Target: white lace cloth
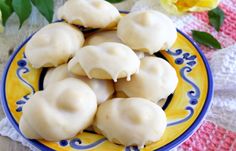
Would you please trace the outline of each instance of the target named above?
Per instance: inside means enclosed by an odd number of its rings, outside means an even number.
[[[227,129],[232,131],[236,131],[236,43],[226,48],[219,50],[213,54],[212,59],[209,61],[214,79],[215,89],[214,93],[215,93],[213,101],[212,106],[208,114],[207,119],[214,123]],[[146,9],[155,9],[167,13],[160,6],[158,0],[137,0],[139,1],[131,0],[126,1],[116,5],[120,10],[129,10],[134,11]],[[25,146],[29,147],[32,150],[38,150],[26,141],[21,135],[17,133],[8,120],[5,117],[0,123],[0,135],[9,137],[13,140],[20,142]],[[185,23],[190,19],[194,20],[194,18],[190,15],[180,17],[176,17],[170,16],[171,18],[179,29],[183,28]]]
[[[221,50],[219,50],[213,54],[212,59],[209,61],[213,75],[214,83],[214,98],[212,102],[212,106],[208,114],[207,119],[213,122],[218,125],[223,127],[226,129],[236,132],[236,44],[233,45],[228,47]]]

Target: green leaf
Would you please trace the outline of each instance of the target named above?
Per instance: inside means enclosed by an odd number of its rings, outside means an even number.
[[[7,20],[11,15],[13,13],[13,9],[12,8],[11,3],[6,2],[8,1],[0,0],[0,8],[2,15],[2,22],[5,27],[5,25]]]
[[[52,0],[31,0],[32,2],[42,15],[46,18],[49,23],[51,23],[53,18],[53,16],[54,10],[53,12],[54,6],[54,1]]]
[[[12,0],[5,0],[5,3],[10,6],[11,6],[12,9]]]
[[[223,24],[224,18],[224,12],[218,7],[208,12],[208,17],[211,25],[218,31],[219,31],[222,24]]]
[[[206,46],[211,47],[218,49],[222,48],[221,47],[221,44],[210,34],[206,32],[196,31],[197,30],[192,30],[192,36],[195,41]]]
[[[123,1],[125,0],[105,0],[111,3],[118,3]]]
[[[24,22],[30,15],[32,10],[32,6],[30,0],[12,0],[12,5],[14,10],[18,17],[20,21],[20,25],[19,28],[21,27]]]

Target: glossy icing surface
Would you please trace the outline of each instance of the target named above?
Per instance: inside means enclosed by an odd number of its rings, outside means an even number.
[[[78,51],[73,59],[69,62],[69,66],[72,70],[73,72],[73,66],[70,66],[70,62],[74,63],[72,65],[76,65],[75,63],[79,63],[81,67],[89,78],[108,79],[112,79],[116,82],[118,78],[122,78],[126,77],[127,80],[130,80],[131,75],[135,73],[139,70],[140,61],[136,54],[128,47],[125,45],[119,43],[111,42],[106,42],[95,46],[86,46],[82,48]]]
[[[167,125],[166,116],[164,112],[161,107],[150,101],[142,98],[114,98],[107,101],[99,106],[98,109],[94,125],[97,130],[105,136],[111,141],[115,143],[121,144],[125,146],[136,145],[142,148],[146,144],[153,142],[158,141],[163,134]]]
[[[95,115],[97,108],[97,102],[95,94],[89,86],[80,80],[73,78],[67,78],[69,79],[62,80],[49,85],[45,90],[36,92],[24,106],[23,110],[23,114],[21,118],[19,126],[21,130],[25,137],[32,139],[44,139],[50,141],[57,141],[70,138],[81,132],[91,124]]]
[[[55,68],[52,68],[49,70],[47,72],[44,79],[44,88],[45,88],[50,84],[52,84],[58,81],[64,80],[64,79],[72,77],[81,80],[90,86],[96,95],[97,99],[97,103],[99,104],[105,101],[111,97],[114,92],[114,89],[112,80],[104,80],[94,79],[90,79],[85,76],[77,76],[72,74],[68,71],[67,64],[63,64]]]
[[[140,97],[145,98],[152,101],[156,103],[160,100],[164,98],[166,98],[172,93],[173,93],[177,86],[178,80],[178,78],[175,70],[168,62],[161,58],[156,57],[152,57],[148,56],[150,57],[145,57],[141,59],[141,61],[139,73],[134,74],[131,81],[127,81],[123,79],[118,80],[118,81],[119,82],[115,83],[115,87],[116,91],[120,91],[126,94],[127,96],[132,97]]]
[[[57,15],[59,19],[64,19],[69,23],[81,25],[85,27],[96,28],[103,28],[107,27],[114,26],[116,25],[120,18],[120,14],[118,10],[110,3],[104,0],[67,0],[64,5],[59,8],[58,11]]]
[[[148,10],[144,11],[140,11],[131,13],[123,17],[120,21],[117,27],[117,29],[118,37],[126,44],[133,49],[145,52],[152,54],[162,49],[167,49],[171,47],[174,43],[175,42],[177,37],[177,33],[176,28],[171,20],[165,15],[157,11],[151,10]]]
[[[67,62],[83,44],[84,42],[84,37],[81,31],[73,26],[62,22],[58,22],[60,23],[56,23],[50,24],[44,27],[34,34],[30,41],[27,44],[25,50],[25,54],[27,58],[30,62],[34,68],[47,67],[54,67]]]

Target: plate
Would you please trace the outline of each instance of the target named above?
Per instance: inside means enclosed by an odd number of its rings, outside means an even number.
[[[213,90],[213,83],[210,69],[206,59],[201,51],[194,41],[178,29],[178,37],[176,42],[171,49],[158,52],[155,55],[165,59],[174,67],[177,72],[179,83],[174,93],[170,95],[163,106],[164,109],[167,116],[168,124],[167,128],[161,140],[146,146],[141,150],[145,151],[154,150],[169,150],[175,147],[187,139],[198,127],[206,114],[211,102]],[[16,130],[21,134],[18,123],[22,114],[22,107],[36,91],[43,89],[43,80],[47,69],[36,69],[32,68],[24,54],[25,46],[32,36],[32,35],[24,41],[14,52],[11,56],[6,66],[2,77],[1,90],[1,97],[2,105],[6,115]],[[42,140],[31,140],[27,139],[31,144],[40,149],[45,151],[58,150],[68,151],[71,150],[118,151],[139,151],[138,147],[132,147],[130,146],[126,147],[109,142],[104,136],[96,134],[90,131],[86,131],[81,134],[79,134],[73,138],[68,140],[62,140],[58,142],[50,142]]]

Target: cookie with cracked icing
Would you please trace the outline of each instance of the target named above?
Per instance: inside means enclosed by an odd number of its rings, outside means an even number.
[[[69,0],[64,3],[64,5],[59,8],[58,11],[57,15],[59,19],[63,19],[67,21],[69,23],[91,28],[103,28],[112,27],[116,25],[120,18],[120,14],[118,10],[110,3],[104,0]]]
[[[55,67],[59,65],[67,62],[83,44],[84,42],[84,37],[82,32],[78,29],[73,26],[66,23],[61,22],[59,23],[54,23],[47,25],[34,34],[32,38],[27,42],[25,49],[25,54],[27,58],[34,68],[47,67]]]
[[[96,45],[106,42],[114,42],[121,43],[123,42],[119,39],[117,35],[117,31],[113,30],[111,31],[104,31],[96,33],[92,35],[87,38],[86,37],[85,44],[86,45]],[[139,51],[135,51],[136,54],[140,59],[144,57],[144,52]]]
[[[141,61],[139,73],[133,75],[131,81],[128,81],[121,79],[116,83],[115,84],[115,89],[118,93],[119,94],[127,95],[129,97],[140,97],[145,98],[152,101],[156,103],[160,100],[164,98],[166,98],[172,93],[173,93],[177,86],[178,80],[178,78],[175,70],[168,62],[161,58],[155,57],[145,57],[141,59]]]
[[[69,78],[64,80],[57,82],[48,86],[45,90],[36,92],[23,107],[23,113],[21,117],[19,127],[24,136],[30,139],[44,139],[50,141],[57,141],[74,137],[77,133],[81,132],[90,125],[92,124],[97,108],[97,104],[96,95],[88,85],[82,81],[74,78]]]
[[[53,84],[58,81],[60,81],[70,77],[76,78],[81,80],[90,86],[96,95],[97,99],[97,103],[100,104],[105,101],[109,99],[113,95],[114,91],[114,88],[112,80],[104,80],[94,79],[90,79],[85,76],[76,76],[70,73],[68,70],[67,64],[65,64],[58,66],[59,67],[49,69],[46,74],[44,80],[44,87],[45,89],[48,85]]]
[[[114,143],[121,144],[125,146],[131,146],[136,145],[140,148],[145,147],[143,146],[159,140],[163,134],[165,130],[167,125],[167,121],[165,113],[161,107],[150,101],[146,99],[142,98],[115,98],[105,102],[99,106],[96,115],[94,126],[95,131],[104,135],[110,141]]]
[[[68,64],[68,69],[73,73],[79,75],[86,75],[90,78],[101,79],[112,79],[115,81],[120,78],[125,78],[128,80],[130,80],[131,75],[139,71],[140,61],[136,54],[130,48],[125,45],[120,43],[110,42],[106,42],[95,46],[87,46],[80,49],[76,54],[70,61]]]
[[[135,50],[146,52],[150,54],[152,54],[162,49],[167,49],[171,47],[174,43],[175,42],[177,37],[177,33],[176,28],[171,20],[165,15],[157,11],[151,10],[146,10],[144,11],[132,12],[123,17],[118,24],[117,30],[118,36],[121,40],[131,48]]]

